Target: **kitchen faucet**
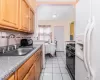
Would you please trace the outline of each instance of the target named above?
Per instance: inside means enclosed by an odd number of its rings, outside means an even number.
[[[9,51],[9,41],[10,37],[13,37],[15,40],[16,43],[15,35],[14,34],[10,34],[7,38],[7,51]],[[14,45],[15,50],[16,49],[16,45]]]

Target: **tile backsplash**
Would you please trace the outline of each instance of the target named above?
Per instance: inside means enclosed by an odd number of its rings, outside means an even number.
[[[9,45],[19,44],[21,39],[24,38],[29,38],[33,39],[34,37],[34,35],[33,34],[29,34],[18,32],[6,30],[0,30],[0,47],[5,46],[7,46],[7,38],[10,34],[14,34],[15,36],[15,38],[12,38],[12,36],[9,40]]]

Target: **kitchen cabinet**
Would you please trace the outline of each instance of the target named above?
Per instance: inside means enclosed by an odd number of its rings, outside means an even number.
[[[33,33],[34,32],[35,20],[35,15],[32,9],[30,9],[30,33]]]
[[[3,28],[14,29],[18,29],[19,28],[18,25],[18,10],[19,6],[18,3],[19,5],[19,0],[0,0],[0,25],[3,25],[1,26],[0,27]]]
[[[15,75],[13,74],[14,75],[10,76],[8,80],[15,80]]]
[[[41,63],[42,65],[41,60],[42,49],[40,48],[37,52],[33,54],[30,58],[19,67],[18,70],[16,70],[12,76],[7,79],[8,80],[39,80],[40,75],[41,71]]]
[[[40,71],[42,71],[43,65],[43,55],[41,50],[40,59],[41,60],[40,63],[41,67],[40,65]]]
[[[20,26],[23,31],[28,32],[29,30],[29,14],[30,10],[29,6],[25,0],[20,0]]]
[[[0,28],[4,29],[8,29],[16,31],[19,31],[23,32],[32,33],[34,32],[34,22],[35,24],[34,20],[35,22],[34,17],[34,11],[33,10],[27,1],[28,0],[0,0]]]
[[[35,64],[35,80],[39,80],[40,72],[40,57],[38,57]]]
[[[18,70],[18,80],[23,80],[26,74],[27,74],[34,62],[34,60],[33,56],[23,64]]]
[[[33,65],[23,80],[35,80],[35,66]]]

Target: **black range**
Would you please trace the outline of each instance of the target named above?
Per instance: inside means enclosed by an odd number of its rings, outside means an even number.
[[[75,80],[75,44],[69,43],[71,44],[67,44],[66,49],[66,67],[72,79],[73,80]]]

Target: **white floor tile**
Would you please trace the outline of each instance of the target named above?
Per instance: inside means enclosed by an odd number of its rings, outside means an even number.
[[[59,60],[58,58],[58,61],[62,61],[64,60],[60,58]]]
[[[53,68],[53,73],[61,74],[59,73],[61,73],[60,68]]]
[[[47,64],[52,64],[52,61],[46,61]]]
[[[52,68],[52,64],[46,64],[46,68],[49,67],[47,68]]]
[[[53,57],[52,60],[57,59],[57,57]]]
[[[57,57],[61,57],[61,54],[58,54]]]
[[[66,68],[60,68],[62,74],[68,74],[68,72]]]
[[[53,61],[53,65],[55,63],[58,63],[58,61]]]
[[[63,80],[71,80],[71,79],[69,75],[70,74],[62,74]]]
[[[66,61],[64,61],[64,64],[66,64]]]
[[[57,59],[53,59],[53,63],[55,61],[59,61]]]
[[[47,68],[43,69],[42,74],[43,72],[42,79],[40,76],[40,80],[71,80],[71,79],[68,73],[66,67],[65,69],[66,65],[66,54],[65,56],[64,52],[57,52],[57,57],[51,57],[53,58],[49,57],[46,57],[46,67]]]
[[[44,73],[52,73],[52,68],[45,68]]]
[[[66,59],[66,56],[62,56],[63,59]]]
[[[61,65],[65,65],[65,63],[63,62],[60,63],[59,61],[60,66]]]
[[[53,64],[53,68],[59,68],[59,64]]]
[[[59,63],[64,63],[64,61],[62,60],[58,60]]]
[[[62,59],[62,57],[57,57],[57,59]]]
[[[53,74],[53,80],[62,80],[62,78],[61,74]]]
[[[65,68],[66,67],[65,63],[59,63],[60,68]]]
[[[57,57],[55,57],[51,60],[57,60]]]
[[[44,70],[46,69],[42,69],[42,73],[44,73]]]
[[[64,61],[63,60],[58,62],[61,64],[62,63],[63,65]]]
[[[44,73],[43,80],[52,80],[52,73]]]
[[[57,62],[53,62],[53,64],[60,64]]]
[[[45,73],[41,73],[40,78],[40,80],[43,80],[43,74]]]
[[[52,58],[48,58],[50,59],[47,59],[47,61],[52,61]]]

